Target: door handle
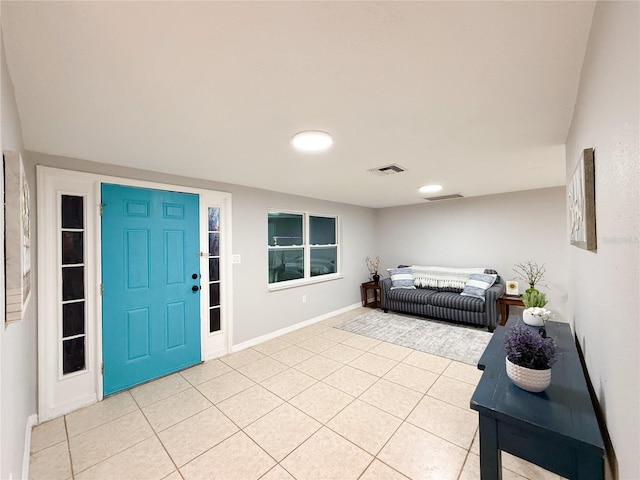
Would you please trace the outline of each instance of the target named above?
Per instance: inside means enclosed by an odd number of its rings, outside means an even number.
[[[193,285],[192,287],[192,291],[195,292],[196,292],[201,288],[197,285]]]

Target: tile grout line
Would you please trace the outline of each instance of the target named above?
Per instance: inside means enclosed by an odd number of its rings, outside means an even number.
[[[63,415],[63,417],[66,439],[67,447],[69,458],[69,464],[70,468],[71,478],[73,480],[75,479],[75,475],[73,465],[73,460],[71,452],[70,438],[69,436],[67,424],[67,415]]]
[[[146,416],[142,409],[133,395],[131,395],[135,403],[138,410],[141,414],[147,423],[153,434],[145,438],[128,446],[128,447],[118,451],[107,457],[97,462],[92,464],[81,471],[77,473],[79,474],[85,472],[94,467],[101,464],[126,451],[142,443],[155,436],[157,439],[157,435],[149,420]],[[92,428],[83,433],[89,432],[94,429],[107,424],[111,422],[106,422]],[[112,421],[119,419],[125,416],[136,412],[129,412],[124,415],[119,416],[113,419]],[[169,459],[175,464],[169,454]],[[65,426],[66,424],[66,414],[65,416]],[[160,442],[163,447],[164,450],[164,445]],[[75,478],[75,475],[72,477]]]
[[[212,405],[206,408],[214,408],[223,416],[233,424],[238,430],[232,434],[225,438],[220,440],[219,442],[192,458],[188,461],[181,467],[178,467],[172,457],[166,449],[164,444],[157,434],[162,432],[156,432],[154,428],[150,425],[152,429],[154,433],[162,445],[165,451],[176,468],[176,470],[180,475],[183,478],[180,468],[181,468],[206,454],[208,452],[230,438],[234,436],[238,433],[241,432],[246,434],[242,428],[222,410],[202,393],[195,385],[192,385],[192,389],[193,388],[205,398]],[[249,389],[258,384],[254,382],[254,384],[243,390],[225,399],[221,400],[220,404],[221,403]],[[184,419],[179,422],[168,427],[163,430],[164,431],[190,418],[191,418],[205,410],[201,410],[201,411],[194,414]],[[248,378],[240,372],[235,369],[235,368],[227,365],[239,374],[244,376]],[[145,414],[145,418],[149,424],[150,424],[149,420],[147,419]],[[174,393],[175,395],[183,391]],[[212,379],[218,378],[217,376]],[[222,374],[218,376],[225,375]],[[165,398],[170,398],[169,396]],[[141,412],[143,410],[140,408]],[[185,379],[187,382],[189,381]],[[251,437],[249,437],[252,441]]]
[[[160,444],[163,450],[175,468],[175,472],[179,474],[181,478],[184,478],[181,473],[175,461],[169,452],[159,436],[159,432],[155,430],[147,416],[134,397],[134,400],[140,411],[149,425],[155,437]],[[209,403],[213,406],[213,403],[200,392],[196,389]],[[201,412],[198,412],[180,421],[184,421],[196,415]],[[177,372],[185,381],[191,385],[189,381],[180,374],[182,373]],[[176,395],[181,392],[186,390],[179,391],[173,394]],[[165,428],[163,431],[167,429],[172,427],[173,425]],[[171,475],[171,472],[163,478],[166,478],[166,476]],[[193,385],[189,388],[195,388]],[[171,397],[166,397],[169,398]],[[149,404],[152,405],[154,404]],[[176,425],[178,424],[173,424]]]

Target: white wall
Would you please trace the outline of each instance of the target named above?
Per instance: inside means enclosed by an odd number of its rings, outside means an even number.
[[[359,284],[367,280],[368,273],[364,259],[366,255],[371,255],[375,246],[375,211],[371,209],[239,186],[122,167],[27,151],[25,155],[25,168],[29,175],[34,175],[36,164],[68,169],[227,192],[232,193],[233,223],[233,254],[241,254],[241,263],[233,265],[233,283],[234,309],[233,343],[238,344],[315,317],[358,303],[360,299]],[[344,278],[332,281],[272,292],[268,292],[268,254],[267,213],[269,209],[293,210],[337,214],[341,216]],[[307,298],[307,303],[301,302],[304,294]]]
[[[566,261],[568,242],[566,238],[565,199],[565,187],[551,188],[460,199],[446,200],[416,205],[381,209],[377,211],[378,229],[378,249],[384,269],[402,264],[407,264],[494,268],[506,280],[515,278],[514,264],[529,260],[545,265],[547,272],[545,279],[549,288],[540,287],[550,301],[546,307],[554,311],[557,320],[566,321],[567,267]],[[519,281],[521,292],[529,286]]]
[[[0,346],[1,361],[0,366],[0,383],[1,387],[0,414],[1,435],[0,478],[21,478],[26,426],[28,417],[36,412],[36,297],[33,293],[27,306],[23,320],[6,325],[4,323],[4,274],[2,280],[2,306]],[[1,83],[2,149],[6,151],[22,152],[23,148],[20,119],[17,110],[12,82],[6,64],[4,48],[2,45]],[[35,195],[32,195],[31,211],[35,212]],[[35,248],[32,248],[32,265],[34,265]],[[36,219],[32,216],[31,220],[32,232]],[[34,182],[28,183],[33,192]]]
[[[640,242],[639,238],[640,222],[639,94],[640,46],[639,29],[640,4],[636,2],[598,2],[595,11],[573,119],[566,145],[567,156],[566,169],[568,181],[584,148],[595,147],[597,254],[574,247],[569,248],[569,312],[575,326],[575,332],[584,351],[588,370],[605,417],[617,459],[619,479],[640,479],[640,396],[639,392],[640,374],[640,294]]]

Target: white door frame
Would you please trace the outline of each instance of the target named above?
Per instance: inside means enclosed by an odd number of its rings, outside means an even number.
[[[102,308],[100,292],[101,276],[101,240],[100,187],[103,182],[129,186],[197,194],[200,199],[200,252],[208,252],[207,212],[210,205],[221,209],[221,321],[221,333],[209,334],[209,288],[201,289],[201,360],[208,360],[230,352],[233,326],[232,272],[231,193],[74,171],[41,166],[37,166],[37,230],[38,264],[38,407],[40,422],[68,413],[80,407],[100,401],[103,397],[101,365],[102,361]],[[86,339],[85,348],[86,366],[84,370],[63,376],[60,369],[61,347],[61,282],[59,275],[61,248],[59,217],[59,199],[62,194],[85,196],[85,255]],[[208,285],[208,257],[201,256],[201,285]]]

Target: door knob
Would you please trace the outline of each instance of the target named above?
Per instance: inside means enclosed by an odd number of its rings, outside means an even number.
[[[192,286],[192,291],[195,292],[197,292],[200,288],[199,286],[195,285]]]

